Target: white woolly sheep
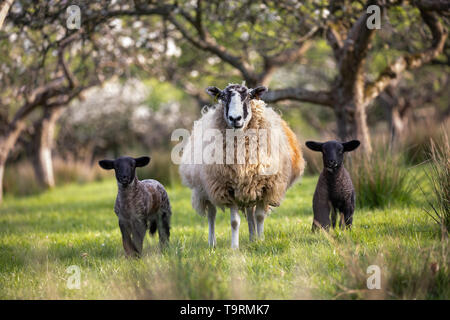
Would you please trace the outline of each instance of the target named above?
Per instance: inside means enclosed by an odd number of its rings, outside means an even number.
[[[216,206],[221,208],[228,207],[231,213],[231,248],[239,248],[239,229],[240,223],[239,210],[243,211],[247,218],[251,242],[255,237],[255,228],[259,238],[263,237],[264,220],[269,208],[279,206],[287,190],[303,173],[305,164],[299,144],[295,135],[278,113],[258,98],[268,89],[264,87],[249,89],[242,85],[230,84],[223,90],[209,86],[206,91],[221,102],[206,111],[194,126],[194,130],[185,146],[180,167],[180,174],[185,185],[192,189],[192,206],[201,215],[207,215],[209,224],[209,246],[216,246],[215,229]],[[215,158],[215,162],[204,163],[204,158]],[[200,127],[202,134],[195,133]],[[212,140],[206,147],[202,145]]]

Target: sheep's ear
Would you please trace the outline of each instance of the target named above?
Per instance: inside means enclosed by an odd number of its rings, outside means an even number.
[[[312,141],[308,141],[305,143],[308,148],[314,151],[318,151],[320,152],[322,151],[322,147],[323,143],[316,142]]]
[[[222,90],[214,86],[211,86],[207,88],[206,91],[208,94],[216,99],[220,98],[221,94],[222,94]]]
[[[250,90],[250,97],[253,99],[259,99],[264,93],[268,91],[268,88],[264,86],[260,86]]]
[[[147,165],[150,161],[150,157],[145,156],[143,157],[135,158],[136,167],[143,167]]]
[[[360,141],[358,140],[353,140],[346,142],[342,144],[345,152],[349,152],[354,150],[359,147],[360,143]]]
[[[114,168],[114,160],[102,160],[98,162],[99,166],[103,168],[103,169],[110,170]]]

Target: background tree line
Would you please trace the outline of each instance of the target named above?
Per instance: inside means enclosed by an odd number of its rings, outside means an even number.
[[[149,136],[168,137],[170,125],[186,125],[186,114],[198,115],[198,108],[211,102],[203,90],[208,85],[225,86],[230,82],[245,82],[250,88],[259,84],[270,86],[263,99],[282,110],[293,122],[302,120],[317,131],[328,132],[342,140],[359,138],[366,154],[372,153],[372,135],[379,122],[386,122],[392,141],[396,141],[407,132],[406,127],[419,113],[415,111],[432,104],[436,124],[446,120],[450,114],[449,91],[449,47],[448,30],[450,15],[450,1],[292,1],[115,1],[0,1],[0,183],[3,179],[7,160],[32,159],[35,175],[43,188],[55,185],[51,150],[76,156],[85,148],[91,162],[98,156],[110,153],[121,153],[122,149],[134,145],[170,147],[167,139],[151,140]],[[85,103],[85,109],[111,109],[115,101],[104,103],[98,90],[115,81],[121,83],[137,78],[153,89],[144,105],[150,109],[145,122],[151,126],[131,128],[138,120],[129,118],[132,112],[119,112],[138,108],[140,103],[120,101],[117,114],[109,115],[110,122],[100,116],[96,122],[88,122],[90,115],[74,125],[75,111]],[[81,29],[66,29],[67,7],[74,4],[81,8]],[[371,5],[379,5],[381,14],[381,30],[367,28],[367,21],[371,15],[366,8]],[[174,96],[181,102],[179,106],[169,103]],[[101,99],[91,100],[92,91]],[[79,132],[91,132],[81,137]],[[165,109],[154,109],[165,104]]]

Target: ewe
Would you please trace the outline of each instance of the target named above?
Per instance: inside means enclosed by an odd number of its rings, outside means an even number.
[[[322,152],[324,168],[319,178],[314,195],[313,200],[314,221],[312,226],[313,232],[318,226],[328,230],[330,223],[330,209],[332,209],[331,222],[335,229],[337,210],[341,212],[340,227],[346,226],[351,228],[355,206],[355,191],[349,174],[343,165],[344,156],[344,152],[349,152],[355,150],[361,143],[357,140],[353,140],[348,142],[342,143],[335,141],[330,141],[323,143],[307,141],[305,146],[314,151]]]
[[[149,229],[151,235],[158,231],[160,245],[164,245],[169,241],[170,231],[170,227],[171,207],[167,193],[162,184],[155,180],[151,179],[140,181],[135,174],[136,167],[142,167],[147,165],[151,161],[149,157],[132,158],[130,157],[121,157],[115,160],[103,160],[99,161],[99,165],[104,169],[109,170],[114,169],[118,186],[118,193],[115,204],[114,210],[119,220],[119,225],[122,235],[123,246],[127,256],[140,256],[142,252],[143,242],[147,229]]]
[[[249,228],[250,240],[255,239],[255,230],[259,238],[263,237],[264,219],[270,207],[279,206],[287,189],[303,174],[305,163],[296,136],[276,112],[258,98],[268,89],[262,86],[252,89],[236,84],[230,84],[223,90],[213,87],[207,87],[207,93],[221,102],[208,109],[196,123],[193,131],[184,149],[180,169],[180,174],[185,185],[192,189],[192,205],[199,214],[208,216],[209,228],[209,246],[216,246],[215,229],[216,206],[221,208],[228,207],[231,213],[231,248],[238,248],[240,219],[238,211],[243,211],[247,218]],[[200,128],[202,133],[196,135],[196,128]],[[213,162],[204,160],[214,158]],[[210,142],[207,146],[203,145]]]

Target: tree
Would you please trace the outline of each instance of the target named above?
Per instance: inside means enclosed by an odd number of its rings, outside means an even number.
[[[216,57],[239,72],[248,85],[267,84],[275,69],[298,60],[308,48],[308,39],[319,35],[317,31],[323,30],[328,44],[332,49],[337,68],[337,74],[327,90],[312,90],[301,87],[283,88],[267,92],[263,98],[269,102],[288,100],[314,103],[332,108],[336,115],[339,137],[343,140],[354,138],[360,139],[367,154],[371,153],[371,144],[367,121],[366,108],[386,87],[407,70],[418,68],[433,61],[443,50],[448,31],[443,27],[439,14],[446,14],[449,10],[449,1],[415,1],[409,4],[399,1],[368,1],[365,7],[359,2],[349,5],[348,1],[334,1],[323,5],[312,2],[280,1],[256,3],[268,8],[269,13],[279,17],[283,13],[283,21],[275,25],[280,25],[276,38],[264,34],[258,39],[249,38],[246,42],[236,38],[231,29],[251,27],[264,30],[264,19],[259,19],[262,15],[261,10],[251,11],[252,4],[245,1],[232,7],[222,8],[230,4],[213,1],[206,3],[200,0],[193,4],[180,5],[169,12],[165,12],[161,15],[169,21],[187,42],[197,49],[208,53]],[[431,39],[429,47],[411,53],[407,51],[380,71],[374,81],[370,81],[366,60],[375,41],[376,29],[367,28],[367,21],[373,15],[366,10],[371,5],[378,5],[383,16],[398,7],[407,7],[418,11],[420,15],[415,23],[428,28]],[[267,37],[284,49],[271,54],[263,37]],[[132,11],[139,15],[146,15],[141,7],[137,7]],[[227,31],[221,33],[218,24]],[[298,39],[290,38],[285,34],[290,34]],[[283,43],[282,39],[286,39],[286,49]],[[251,54],[259,56],[251,59]],[[294,28],[294,21],[298,24]]]
[[[81,29],[72,31],[65,28],[61,21],[65,21],[66,4],[51,5],[46,1],[17,1],[18,9],[10,13],[1,38],[0,76],[2,77],[0,103],[1,107],[0,158],[0,203],[2,199],[3,176],[7,159],[19,136],[26,127],[30,125],[28,118],[37,110],[43,108],[44,115],[49,112],[49,116],[42,117],[40,143],[41,148],[37,151],[39,160],[35,164],[44,184],[51,183],[51,157],[49,157],[47,148],[52,125],[45,121],[52,119],[51,112],[64,106],[77,97],[86,89],[101,83],[112,75],[127,69],[125,65],[130,62],[123,59],[116,59],[114,49],[106,49],[113,39],[105,41],[113,28],[106,25],[98,28],[99,24],[108,20],[110,16],[99,14],[93,15],[86,19]]]

